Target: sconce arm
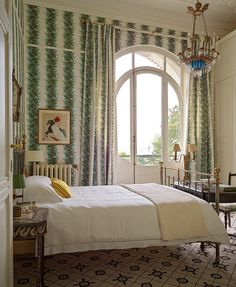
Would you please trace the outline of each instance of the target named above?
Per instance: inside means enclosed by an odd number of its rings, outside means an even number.
[[[174,161],[178,163],[182,161],[182,157],[183,158],[187,155],[183,154],[180,154],[179,159],[175,158],[174,160],[176,160]]]

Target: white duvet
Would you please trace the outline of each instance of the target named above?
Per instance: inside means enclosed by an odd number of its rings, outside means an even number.
[[[109,249],[139,247],[180,244],[186,242],[209,241],[229,244],[229,238],[223,225],[213,208],[206,202],[198,198],[197,199],[200,205],[207,230],[207,235],[192,238],[175,240],[162,240],[162,236],[160,230],[158,213],[154,203],[148,199],[123,187],[122,186],[111,186],[71,187],[72,197],[59,203],[48,203],[40,204],[40,206],[49,208],[47,233],[45,237],[45,255],[66,252],[74,252],[99,249]],[[157,185],[161,192],[162,185]]]

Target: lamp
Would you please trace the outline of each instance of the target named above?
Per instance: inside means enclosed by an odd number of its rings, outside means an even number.
[[[22,199],[22,203],[23,201],[23,190],[25,187],[25,178],[24,174],[13,174],[13,182],[14,194],[14,198],[18,198],[21,197]],[[15,189],[20,189],[22,190],[22,194],[21,195],[17,195],[15,191]]]
[[[174,146],[173,150],[175,153],[174,161],[175,160],[176,162],[177,158],[177,153],[181,151],[179,144],[174,144]]]
[[[178,60],[180,63],[184,63],[193,71],[194,75],[200,75],[211,70],[211,66],[215,63],[219,53],[216,49],[216,38],[214,37],[211,39],[208,35],[204,16],[204,12],[208,9],[209,5],[208,3],[203,5],[202,3],[197,0],[197,3],[195,4],[195,8],[190,6],[187,7],[188,11],[187,13],[191,14],[193,17],[193,24],[192,37],[189,36],[187,48],[183,51],[178,54],[179,57]],[[202,34],[200,37],[195,34],[196,20],[197,16],[202,16],[203,21],[205,30],[205,35]]]
[[[181,161],[183,157],[184,167],[184,177],[183,181],[187,181],[189,177],[188,174],[187,169],[188,171],[188,163],[194,161],[195,161],[195,154],[197,150],[197,148],[195,144],[188,144],[186,150],[186,154],[180,154],[180,156],[178,160],[177,157],[177,153],[181,151],[179,144],[174,144],[173,150],[175,153],[174,160],[177,162],[181,162]]]
[[[44,155],[42,151],[35,151],[29,150],[31,151],[26,151],[26,162],[33,162],[33,175],[36,175],[36,162],[42,162],[46,159],[44,159]]]

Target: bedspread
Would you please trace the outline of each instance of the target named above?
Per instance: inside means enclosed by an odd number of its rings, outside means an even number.
[[[148,184],[141,184],[121,185],[126,188],[143,196],[151,200],[155,205],[158,213],[161,235],[162,240],[170,240],[185,239],[192,238],[198,236],[207,236],[207,231],[206,226],[200,206],[199,202],[196,198],[185,193],[170,187],[166,186],[162,186],[154,183]]]

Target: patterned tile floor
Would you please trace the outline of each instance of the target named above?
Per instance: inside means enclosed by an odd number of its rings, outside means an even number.
[[[198,287],[236,287],[236,237],[231,237],[231,245],[221,245],[221,252],[220,263],[217,267],[213,265],[215,250],[211,245],[206,246],[205,251],[201,252],[199,244],[195,243],[168,247],[152,247],[141,249],[113,250],[105,251],[90,251],[81,253],[65,254],[60,254],[52,256],[47,256],[45,260],[45,274],[44,279],[45,287],[73,287],[77,286],[82,287],[109,287],[113,286],[142,287],[171,287],[175,286]],[[36,260],[32,258],[18,259],[14,260],[14,286],[35,287],[36,273]],[[232,227],[229,232],[236,234],[236,213],[232,219]]]

